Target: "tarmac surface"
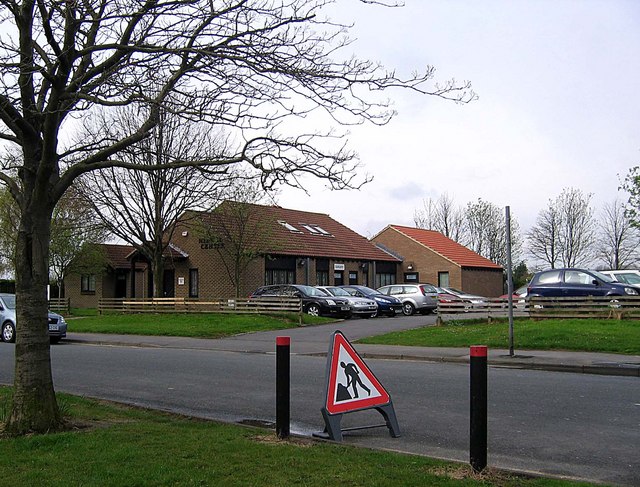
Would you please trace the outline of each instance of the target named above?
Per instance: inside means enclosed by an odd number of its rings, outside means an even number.
[[[309,340],[304,337],[305,329],[330,327],[323,335],[328,335],[341,326],[324,325],[320,327],[307,327],[284,330],[246,334],[222,339],[208,339],[177,337],[75,333],[69,333],[66,341],[73,343],[96,344],[110,346],[122,346],[230,351],[252,353],[275,353],[275,340],[277,336],[291,336],[291,353],[303,355],[326,355],[328,343],[326,338]],[[605,353],[530,350],[515,350],[512,355],[507,349],[489,349],[487,364],[492,367],[504,367],[578,373],[640,377],[640,356]],[[437,362],[469,363],[469,348],[426,347],[374,345],[354,343],[354,347],[363,358],[379,358],[395,360],[420,360]],[[349,337],[353,341],[358,339]]]

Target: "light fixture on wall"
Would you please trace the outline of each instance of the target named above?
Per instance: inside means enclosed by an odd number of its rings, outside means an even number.
[[[413,271],[415,267],[414,263],[413,262],[409,262],[411,263],[408,263],[407,268],[408,271]]]
[[[300,257],[297,261],[298,268],[299,267],[304,267],[305,263],[305,259],[301,258]]]

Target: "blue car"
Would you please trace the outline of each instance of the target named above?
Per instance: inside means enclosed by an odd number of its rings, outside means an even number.
[[[403,303],[397,298],[383,294],[376,290],[360,285],[344,285],[339,287],[344,289],[353,296],[368,298],[374,300],[378,305],[378,314],[390,316],[392,317],[403,313]]]
[[[614,281],[610,277],[595,271],[582,269],[568,268],[566,269],[552,269],[536,273],[528,286],[528,297],[574,297],[597,296],[640,296],[640,287]]]

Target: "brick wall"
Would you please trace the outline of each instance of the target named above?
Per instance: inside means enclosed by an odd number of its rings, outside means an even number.
[[[503,271],[500,269],[474,269],[464,268],[462,274],[463,278],[462,287],[465,291],[474,294],[490,297],[497,297],[503,294]]]
[[[430,283],[438,286],[438,272],[449,272],[449,286],[458,288],[462,288],[462,271],[460,267],[431,250],[414,241],[391,228],[388,228],[371,240],[375,243],[379,243],[398,254],[404,259],[398,269],[397,282],[401,283],[404,282],[404,272],[419,272],[419,283]],[[410,264],[413,269],[407,269]]]
[[[460,289],[466,292],[491,297],[496,297],[503,294],[503,273],[501,269],[478,269],[462,268],[444,257],[391,228],[387,228],[371,240],[375,243],[380,243],[389,249],[398,254],[404,259],[399,269],[397,278],[398,282],[404,282],[404,272],[419,272],[419,283],[430,283],[438,286],[438,272],[449,272],[449,286]],[[407,269],[411,263],[413,270]]]

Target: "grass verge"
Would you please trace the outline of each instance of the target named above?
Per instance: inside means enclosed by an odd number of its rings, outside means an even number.
[[[558,350],[604,352],[627,354],[640,354],[640,322],[632,320],[566,319],[536,321],[527,319],[516,319],[514,323],[514,344],[516,349],[545,350]],[[361,339],[358,343],[435,347],[465,347],[481,344],[494,348],[509,348],[509,328],[507,320],[493,320],[491,324],[484,320],[450,320],[442,326],[420,328]]]
[[[125,334],[211,338],[217,338],[251,332],[291,328],[299,326],[299,316],[295,314],[269,315],[204,313],[200,314],[169,313],[165,314],[114,314],[100,315],[72,315],[68,320],[68,332],[91,333]],[[303,324],[318,324],[330,322],[334,320],[303,314]]]
[[[396,486],[400,485],[536,487],[549,486],[586,486],[590,484],[551,479],[523,477],[491,469],[480,475],[473,474],[469,466],[421,457],[363,449],[303,439],[278,440],[272,431],[218,423],[107,403],[62,394],[58,397],[67,404],[67,419],[78,426],[72,431],[45,435],[14,438],[0,438],[0,485],[78,486],[83,485],[117,486],[130,485],[186,486],[219,485],[246,486],[288,486],[293,485],[316,486]],[[0,388],[0,401],[7,403],[11,390],[7,388]]]

